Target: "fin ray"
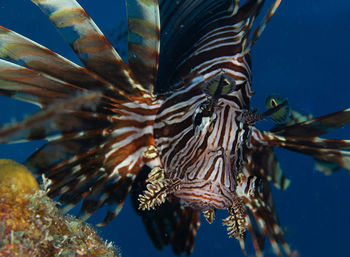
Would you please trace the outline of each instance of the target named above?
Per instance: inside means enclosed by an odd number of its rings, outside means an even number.
[[[126,2],[128,18],[128,53],[129,51],[128,59],[130,68],[137,79],[142,85],[145,88],[151,93],[153,92],[157,76],[158,66],[158,61],[160,46],[160,25],[159,10],[157,1],[130,0]]]
[[[79,95],[70,99],[62,101],[52,105],[46,109],[38,111],[37,113],[27,118],[21,122],[8,125],[1,127],[0,132],[0,143],[4,144],[7,143],[16,143],[31,140],[44,139],[49,133],[52,135],[59,133],[60,129],[61,128],[57,126],[61,123],[53,122],[60,114],[69,113],[70,110],[79,108],[85,105],[89,106],[89,108],[93,108],[101,97],[101,94],[97,92],[90,92],[90,93]]]
[[[62,36],[70,45],[81,61],[83,62],[87,69],[97,74],[131,96],[142,96],[144,90],[139,83],[132,78],[132,74],[128,66],[122,59],[97,26],[78,3],[74,0],[32,0],[49,18]]]
[[[350,172],[350,140],[343,140],[325,139],[317,137],[301,137],[289,136],[287,137],[276,135],[273,133],[265,131],[263,133],[264,141],[273,146],[282,147],[291,150],[310,155],[319,161],[323,161],[329,164],[333,163],[333,164],[337,165],[332,169],[332,171],[338,168],[338,167],[342,167],[346,170]]]
[[[274,134],[288,137],[293,137],[291,136],[300,137],[316,137],[330,132],[336,129],[344,126],[350,123],[350,108],[342,111],[337,112],[327,115],[316,118],[299,123],[294,124],[290,126],[287,126],[271,130]]]

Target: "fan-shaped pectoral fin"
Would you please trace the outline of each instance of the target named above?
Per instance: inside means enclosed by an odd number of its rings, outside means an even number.
[[[245,234],[248,227],[248,214],[245,209],[244,205],[244,201],[241,198],[237,197],[233,202],[232,206],[228,209],[229,213],[229,216],[223,220],[223,225],[226,225],[229,237],[234,237],[238,239],[238,240],[245,237]]]
[[[176,191],[180,188],[180,180],[176,180],[172,181],[172,180],[166,178],[165,175],[164,170],[159,167],[155,167],[149,174],[147,180],[146,179],[147,184],[146,189],[142,194],[140,194],[138,199],[140,203],[138,208],[143,210],[147,209],[148,210],[155,209],[156,206],[160,205],[165,202],[168,195]]]

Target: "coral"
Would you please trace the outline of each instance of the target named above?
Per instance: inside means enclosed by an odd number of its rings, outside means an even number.
[[[0,160],[0,256],[63,256],[67,257],[74,256],[76,257],[99,256],[111,257],[120,255],[111,243],[108,244],[98,237],[97,233],[91,226],[80,220],[67,215],[62,215],[55,202],[50,199],[42,189],[41,191],[35,179],[28,169],[22,165],[10,160]]]
[[[0,184],[3,185],[13,187],[18,190],[24,192],[29,193],[39,189],[39,186],[37,182],[30,171],[23,165],[16,162],[12,160],[6,159],[0,159]]]

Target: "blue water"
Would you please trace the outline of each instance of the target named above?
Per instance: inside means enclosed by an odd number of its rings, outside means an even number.
[[[257,93],[253,98],[253,106],[262,109],[265,97],[270,93],[277,93],[287,96],[293,107],[306,112],[313,112],[316,116],[344,109],[350,106],[349,98],[350,94],[349,72],[350,52],[350,2],[346,0],[320,0],[316,1],[284,0],[272,20],[252,51],[253,69],[253,90]],[[287,192],[274,191],[275,205],[283,228],[287,230],[286,238],[292,248],[298,250],[301,257],[343,257],[350,256],[348,249],[350,225],[349,218],[350,174],[342,170],[331,176],[326,176],[316,171],[312,159],[306,156],[280,149],[278,156],[282,167],[288,177],[293,181]],[[79,62],[72,51],[59,36],[48,20],[31,1],[15,0],[0,0],[0,25],[7,27],[40,43],[74,61]],[[173,256],[169,247],[160,252],[155,249],[147,236],[140,219],[134,213],[128,199],[122,212],[111,224],[100,230],[103,237],[116,243],[125,257],[154,256]],[[236,241],[227,237],[225,229],[220,223],[226,212],[221,212],[212,226],[203,221],[199,230],[193,256],[243,256]],[[105,0],[99,1],[85,0],[81,3],[102,30],[110,34],[123,18],[122,0]],[[0,123],[10,122],[13,118],[20,119],[38,109],[30,105],[0,97]],[[0,146],[0,158],[11,158],[21,162],[41,144],[30,143],[6,146]],[[332,138],[350,138],[350,126],[330,134]],[[274,256],[271,252],[271,247],[267,243],[265,256]],[[103,214],[99,214],[90,220],[101,220]],[[266,127],[271,126],[269,122],[260,125]]]

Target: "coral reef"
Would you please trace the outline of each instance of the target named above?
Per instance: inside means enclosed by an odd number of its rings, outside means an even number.
[[[0,256],[58,256],[73,257],[102,256],[108,257],[117,256],[121,256],[111,243],[107,243],[99,238],[95,230],[87,224],[80,220],[67,215],[62,215],[55,202],[50,199],[43,190],[40,190],[38,184],[32,174],[26,167],[11,160],[0,160]]]

